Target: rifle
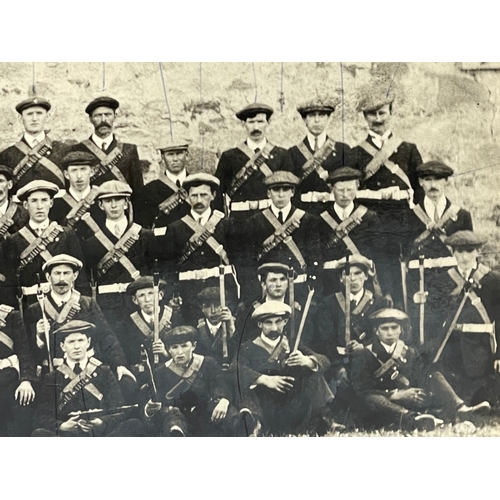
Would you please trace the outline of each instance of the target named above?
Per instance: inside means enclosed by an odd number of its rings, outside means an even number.
[[[138,409],[138,404],[131,405],[127,405],[109,409],[92,409],[88,410],[76,411],[68,413],[68,417],[79,417],[85,419],[99,418],[100,417],[121,415],[134,409]]]
[[[351,339],[351,310],[350,306],[351,286],[351,277],[350,268],[349,253],[346,257],[345,276],[345,345],[347,346]]]
[[[408,308],[407,285],[407,267],[406,262],[404,258],[402,244],[400,244],[400,260],[401,278],[402,282],[403,300],[403,308],[405,313],[408,313]]]
[[[310,287],[307,298],[305,303],[297,336],[295,340],[294,347],[292,352],[297,351],[300,343],[301,338],[308,312],[310,308],[313,296],[315,291],[314,288]]]
[[[18,304],[20,316],[23,323],[24,325],[24,318],[23,297],[23,293],[20,278],[20,272],[19,267],[16,273],[17,287],[17,291],[16,296]]]
[[[413,299],[416,304],[419,304],[419,339],[420,345],[423,345],[425,341],[425,305],[427,298],[428,292],[425,291],[425,278],[424,261],[425,257],[422,253],[419,256],[419,291],[415,293]]]
[[[460,315],[471,292],[475,285],[473,281],[469,279],[464,285],[464,295],[454,316],[452,321],[440,346],[433,360],[434,364],[438,362],[441,355],[459,319]]]
[[[49,372],[53,371],[54,368],[51,353],[50,339],[50,335],[49,328],[46,327],[48,320],[45,311],[45,305],[44,303],[45,295],[41,286],[40,273],[36,273],[38,285],[37,290],[37,299],[41,309],[42,317],[44,324],[44,334],[47,351]]]
[[[223,357],[222,364],[222,370],[227,371],[229,367],[229,357],[227,339],[227,325],[226,321],[223,321],[221,326],[222,328],[222,353]],[[219,282],[220,304],[221,309],[226,307],[225,288],[225,267],[221,259],[219,270]]]
[[[152,388],[154,394],[154,398],[158,397],[157,396],[157,388],[154,376],[153,371],[148,352],[143,344],[141,344],[141,358],[143,363],[147,369],[147,372],[149,376],[151,384],[151,388]]]
[[[289,304],[291,309],[290,324],[290,339],[294,339],[296,331],[296,324],[295,301],[295,294],[294,285],[295,271],[291,267],[287,274],[288,284],[289,300]]]
[[[91,268],[90,271],[90,279],[91,295],[93,300],[96,301],[97,299],[97,283],[95,279],[94,272],[94,268]]]
[[[155,342],[159,340],[159,304],[159,273],[157,267],[157,259],[155,262],[155,269],[153,273],[153,292],[154,296],[153,326],[153,341]],[[154,358],[154,364],[159,364],[159,355],[155,353]]]

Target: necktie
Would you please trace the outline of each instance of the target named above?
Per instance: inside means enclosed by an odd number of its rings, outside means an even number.
[[[75,362],[74,370],[73,370],[75,374],[79,375],[82,371],[81,366],[80,368],[80,364],[78,361],[76,364]]]
[[[315,140],[314,147],[314,151],[315,153],[318,149],[318,138],[316,135]]]
[[[114,228],[114,235],[119,239],[121,236],[121,230],[119,224],[117,223]]]
[[[34,139],[33,139],[32,143],[32,147],[35,148],[39,143],[39,142],[36,138]]]
[[[280,224],[283,224],[284,223],[283,212],[281,211],[279,211],[278,216],[278,220]]]
[[[106,151],[107,147],[105,142],[103,142],[102,145],[102,150],[105,151]]]
[[[436,205],[435,204],[434,217],[434,222],[436,222],[437,223],[440,219],[438,210],[438,206]]]
[[[179,189],[180,187],[181,189],[181,184],[178,178],[176,181],[176,184]]]
[[[256,154],[260,152],[261,150],[261,149],[257,147],[254,151],[255,153]]]
[[[43,229],[39,227],[38,226],[35,230],[36,234],[39,236],[41,236],[43,232]]]

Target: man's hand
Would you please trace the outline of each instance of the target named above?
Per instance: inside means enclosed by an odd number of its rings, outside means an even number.
[[[224,398],[222,398],[214,409],[211,418],[212,422],[217,422],[223,420],[226,416],[229,404],[228,400]]]
[[[75,432],[79,427],[78,416],[74,416],[67,420],[68,421],[62,423],[59,428],[61,431],[68,432]]]
[[[496,373],[500,373],[500,359],[496,359],[498,360],[494,360],[494,370]]]
[[[364,349],[364,345],[355,340],[352,340],[346,344],[346,353],[349,354],[358,353]]]
[[[14,395],[16,400],[23,406],[29,405],[35,398],[35,392],[30,382],[28,381],[23,381],[17,388]]]
[[[153,354],[157,355],[161,355],[166,358],[168,357],[168,354],[165,347],[164,343],[159,339],[157,341],[153,342],[152,346],[152,350]]]
[[[256,382],[280,393],[285,393],[294,387],[293,386],[294,378],[290,376],[281,376],[277,375],[273,376],[262,375]]]
[[[137,382],[136,378],[126,367],[122,366],[118,366],[117,369],[117,377],[119,382],[123,376],[126,375],[130,377],[135,381]]]
[[[290,355],[285,364],[292,367],[297,366],[302,367],[306,367],[314,371],[316,365],[312,358],[303,354],[299,351],[294,351]]]
[[[147,417],[151,417],[155,414],[160,411],[162,407],[162,403],[160,402],[155,402],[151,400],[150,400],[146,403],[145,408],[145,413]]]
[[[45,342],[45,329],[49,330],[50,326],[49,322],[50,321],[41,319],[37,321],[36,326],[36,334],[38,338],[44,342]]]
[[[411,404],[415,404],[418,406],[422,406],[425,402],[427,396],[426,392],[422,389],[418,388],[411,388],[407,389],[399,390],[390,397],[391,401],[395,402]]]
[[[220,318],[222,322],[226,322],[227,326],[227,332],[230,338],[231,337],[232,337],[235,331],[234,317],[233,316],[230,309],[227,307],[225,307],[221,309],[221,313]]]
[[[97,428],[103,425],[103,421],[99,418],[95,418],[90,420],[81,419],[78,421],[78,425],[81,430],[86,433],[88,433]]]
[[[179,311],[182,305],[182,298],[179,296],[175,297],[174,297],[169,300],[168,305],[173,311]]]

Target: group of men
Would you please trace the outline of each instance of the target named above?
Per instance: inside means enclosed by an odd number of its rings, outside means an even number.
[[[19,142],[0,153],[0,435],[67,436],[223,436],[319,434],[350,427],[425,430],[482,416],[498,405],[500,358],[495,324],[500,312],[500,275],[479,261],[483,239],[473,232],[471,213],[446,197],[445,189],[454,169],[436,160],[424,163],[416,146],[398,138],[392,131],[393,96],[373,88],[358,104],[368,125],[368,137],[353,148],[326,135],[337,104],[334,100],[316,98],[297,107],[307,130],[306,138],[287,150],[273,144],[266,135],[274,109],[254,102],[237,113],[246,134],[245,141],[221,155],[214,175],[198,170],[188,174],[189,144],[171,143],[161,148],[162,164],[158,177],[144,186],[137,146],[121,142],[113,131],[119,103],[111,97],[98,97],[85,108],[95,132],[79,144],[52,140],[44,128],[51,103],[35,96],[15,106],[25,131]]]

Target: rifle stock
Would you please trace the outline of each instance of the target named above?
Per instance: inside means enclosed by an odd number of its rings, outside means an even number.
[[[351,339],[351,309],[350,305],[351,287],[351,281],[350,264],[349,255],[346,256],[345,277],[345,345],[347,346]]]
[[[227,339],[228,334],[227,331],[227,325],[226,321],[223,321],[221,326],[222,330],[222,351],[223,359],[222,368],[226,371],[229,367],[229,357]],[[219,268],[219,283],[220,305],[221,308],[226,308],[225,279],[225,267],[221,258],[221,262]]]
[[[153,341],[155,342],[159,340],[159,308],[160,310],[159,301],[159,273],[157,269],[157,260],[153,274],[153,286],[154,300],[153,323]],[[155,365],[159,363],[159,355],[154,353],[154,363]]]
[[[40,274],[37,272],[37,279],[38,283],[37,290],[37,299],[41,309],[42,317],[44,324],[44,335],[46,346],[49,371],[53,371],[54,367],[51,352],[50,339],[50,335],[49,328],[47,328],[47,317],[45,311],[45,305],[44,301],[45,295],[42,289],[41,284]]]
[[[313,295],[315,291],[314,288],[309,288],[309,290],[305,305],[303,311],[299,327],[295,341],[294,345],[293,352],[297,351],[300,343],[303,331],[307,317],[311,304]]]

